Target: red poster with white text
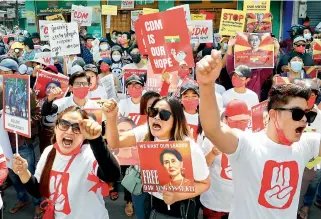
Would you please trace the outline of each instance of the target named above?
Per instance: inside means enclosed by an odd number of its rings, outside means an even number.
[[[134,121],[137,126],[140,126],[146,124],[147,120],[147,115],[141,115],[138,113],[129,113],[128,118],[129,118]]]
[[[252,120],[252,131],[254,132],[258,132],[266,128],[269,120],[269,115],[267,109],[267,105],[268,105],[267,101],[264,101],[256,105],[251,108]]]
[[[177,9],[140,16],[139,22],[142,26],[142,35],[146,45],[149,57],[154,73],[159,74],[165,69],[169,72],[172,72],[178,70],[179,66],[185,65],[190,68],[195,66],[187,26],[185,18],[185,13],[183,8],[179,8]]]
[[[142,181],[144,192],[157,192],[168,191],[173,192],[194,193],[195,191],[193,172],[191,154],[190,145],[188,141],[172,141],[170,142],[138,142],[137,147],[139,155]]]
[[[150,64],[149,62],[147,69],[147,73],[146,90],[149,91],[160,92],[162,85],[162,75],[160,74],[154,74],[154,73]]]
[[[145,41],[144,40],[143,34],[142,31],[142,23],[141,23],[139,18],[142,16],[138,16],[140,17],[136,20],[134,27],[135,25],[135,33],[137,41],[138,49],[139,47],[139,52],[144,55],[147,55],[148,53]]]

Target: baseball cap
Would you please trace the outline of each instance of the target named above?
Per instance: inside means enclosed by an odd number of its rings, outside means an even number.
[[[95,73],[96,74],[98,74],[98,70],[96,66],[92,64],[88,64],[86,65],[82,68],[86,71],[91,71]]]
[[[193,90],[199,95],[200,95],[199,92],[199,87],[197,83],[193,82],[188,82],[184,84],[183,84],[180,89],[180,95],[181,95],[187,91],[188,90]]]
[[[74,67],[73,65],[69,73],[71,75],[77,72],[83,72],[84,71],[82,67],[78,65],[74,65]]]
[[[24,45],[20,42],[15,42],[11,45],[11,49],[24,49]]]
[[[105,57],[101,59],[98,63],[98,65],[101,65],[102,62],[104,62],[108,64],[108,65],[112,65],[112,61],[108,58]]]
[[[251,119],[251,117],[249,114],[248,106],[247,105],[244,101],[235,99],[235,100],[230,101],[226,106],[225,112],[225,116],[232,120],[242,120]]]
[[[31,68],[24,64],[23,64],[19,66],[18,70],[19,74],[24,75],[31,75],[33,72],[33,68]]]
[[[73,60],[72,66],[77,65],[81,66],[83,68],[86,64],[84,60],[82,59],[84,58],[78,57],[77,58],[74,62]]]
[[[35,59],[28,61],[25,62],[25,64],[30,63],[28,62],[33,62],[44,65],[44,66],[48,66],[47,65],[46,61],[45,63],[43,59],[39,58],[40,59]]]
[[[244,65],[240,65],[235,68],[234,73],[236,73],[238,76],[243,77],[250,78],[252,74],[251,70],[248,66]]]
[[[9,71],[13,70],[14,71],[18,71],[19,66],[17,62],[12,59],[10,59],[6,58],[8,59],[3,59],[0,63],[0,70],[5,71]]]
[[[134,82],[136,82],[142,85],[143,87],[145,83],[143,78],[138,76],[134,74],[134,75],[131,76],[126,79],[125,86],[127,87],[129,83]]]
[[[43,51],[45,50],[47,50],[51,51],[51,49],[49,45],[45,45],[41,47],[41,51],[45,52]]]
[[[49,65],[45,67],[44,70],[47,71],[51,71],[57,74],[58,74],[58,70],[57,70],[56,66],[52,65]]]
[[[300,41],[302,41],[306,42],[306,40],[303,36],[299,36],[295,38],[294,37],[293,44],[295,44]]]

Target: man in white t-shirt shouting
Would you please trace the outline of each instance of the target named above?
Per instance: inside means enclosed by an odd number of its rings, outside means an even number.
[[[258,95],[254,92],[246,87],[246,85],[250,79],[252,73],[250,68],[244,65],[239,65],[241,66],[236,67],[233,75],[232,76],[232,82],[233,88],[230,89],[226,91],[222,94],[224,104],[224,108],[231,101],[235,99],[239,100],[243,100],[247,105],[250,110],[252,106],[253,106],[258,104],[259,102]]]
[[[210,56],[204,57],[197,65],[196,71],[200,89],[200,113],[201,123],[207,138],[223,153],[227,154],[233,170],[234,198],[229,219],[291,219],[296,218],[303,171],[307,162],[314,157],[321,156],[320,149],[320,134],[303,133],[305,127],[315,119],[316,113],[309,110],[307,102],[310,96],[311,90],[293,84],[283,85],[272,88],[269,95],[268,110],[270,119],[266,130],[258,133],[245,132],[238,133],[220,122],[220,117],[215,95],[213,94],[214,82],[219,76],[222,66],[220,52],[213,50]]]

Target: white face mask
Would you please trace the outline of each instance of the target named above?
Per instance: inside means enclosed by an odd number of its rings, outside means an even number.
[[[227,43],[223,43],[223,50],[227,50],[228,46],[228,44]]]
[[[117,62],[120,61],[121,57],[121,55],[112,55],[112,59]]]
[[[108,45],[104,44],[106,45],[100,45],[100,49],[104,51],[108,50],[109,49]]]
[[[310,33],[306,33],[305,35],[304,33],[304,37],[306,40],[310,40],[311,38],[311,34]]]

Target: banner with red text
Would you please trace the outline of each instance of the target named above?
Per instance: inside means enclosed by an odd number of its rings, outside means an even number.
[[[39,25],[40,37],[41,41],[49,41],[48,24],[55,23],[64,23],[64,21],[55,21],[43,20],[39,20]]]
[[[190,42],[193,43],[213,43],[213,21],[211,20],[190,20],[192,21],[187,21],[187,23],[188,27],[192,27],[192,33]]]
[[[256,105],[251,108],[252,122],[252,132],[258,132],[266,128],[268,124],[269,118],[269,114],[267,108],[268,102],[266,101],[264,101]]]
[[[145,125],[147,121],[147,115],[141,115],[138,113],[129,113],[128,118],[129,118],[134,121],[134,122],[136,125],[137,126]]]
[[[54,62],[51,56],[51,52],[38,52],[40,53],[36,53],[35,58],[35,59],[39,59],[43,60],[46,64],[47,65],[53,65],[54,63]]]
[[[71,22],[77,22],[79,25],[84,26],[91,26],[92,20],[92,7],[87,7],[75,5],[72,5],[71,14]]]
[[[246,13],[242,11],[226,9],[223,9],[221,15],[220,25],[219,29],[219,33],[222,35],[235,36],[236,34],[236,32],[243,32],[244,30],[246,15]]]

